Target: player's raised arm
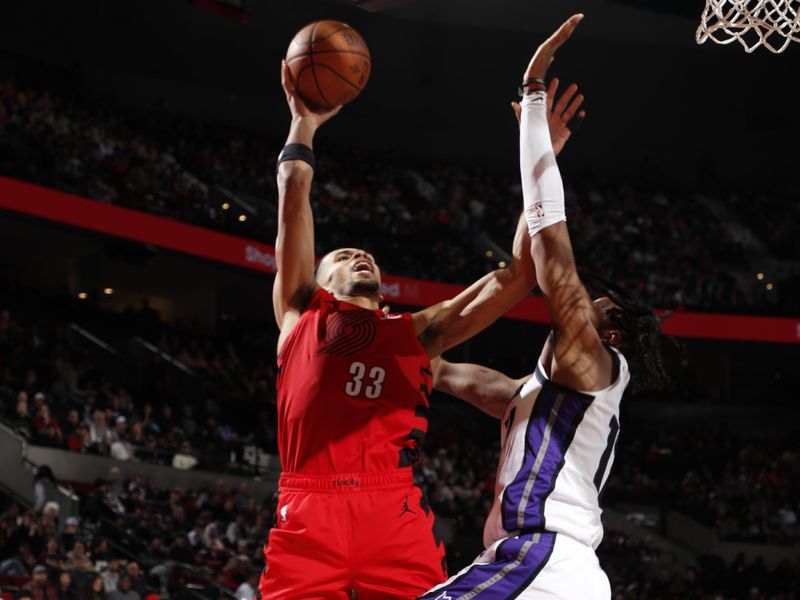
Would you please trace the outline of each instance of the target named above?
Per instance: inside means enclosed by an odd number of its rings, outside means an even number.
[[[451,299],[428,308],[414,315],[415,328],[430,357],[436,357],[446,350],[472,337],[495,321],[528,294],[537,281],[530,255],[530,240],[525,229],[524,219],[520,218],[514,240],[511,263],[508,268],[494,270]]]
[[[486,275],[453,299],[428,308],[414,315],[417,332],[432,358],[475,335],[501,316],[528,294],[536,282],[536,274],[531,256],[530,236],[523,215],[518,223],[512,253],[512,261],[509,269],[498,269]],[[559,83],[558,79],[553,78],[548,87],[547,122],[554,155],[559,154],[572,134],[573,127],[585,117],[585,111],[579,110],[584,100],[583,94],[578,94],[578,86],[574,83],[568,86],[561,96],[554,103]],[[512,107],[519,122],[521,113],[520,104],[513,101]],[[551,37],[543,46],[554,43]]]
[[[282,83],[292,115],[291,125],[286,144],[279,157],[277,177],[279,198],[278,229],[276,244],[277,271],[273,291],[273,303],[276,321],[281,331],[279,347],[301,314],[316,287],[314,276],[314,235],[313,220],[310,202],[310,192],[314,169],[313,138],[318,127],[338,112],[339,108],[323,113],[312,112],[297,95],[285,61],[282,65]]]
[[[513,379],[500,372],[480,365],[467,363],[453,363],[441,358],[432,361],[432,367],[434,374],[434,389],[451,395],[467,402],[489,415],[499,419],[503,417],[507,406],[525,379]]]
[[[545,297],[556,333],[553,364],[551,376],[553,380],[579,390],[598,390],[610,385],[612,360],[596,328],[602,315],[593,304],[578,275],[566,222],[563,185],[553,152],[548,126],[547,95],[543,78],[557,48],[571,35],[583,15],[573,15],[537,50],[524,76],[525,95],[521,104],[520,161],[526,221],[532,240],[532,254],[540,287]]]

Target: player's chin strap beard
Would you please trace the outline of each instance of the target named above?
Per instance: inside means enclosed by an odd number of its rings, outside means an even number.
[[[380,285],[377,280],[362,281],[353,281],[350,288],[350,295],[374,295],[380,293]]]

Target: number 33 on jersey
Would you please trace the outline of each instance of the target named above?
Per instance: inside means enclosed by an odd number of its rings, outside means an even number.
[[[355,361],[350,366],[349,372],[353,377],[345,384],[345,393],[352,397],[357,397],[361,394],[364,375],[369,371],[369,382],[364,386],[364,397],[371,399],[379,398],[382,390],[382,386],[386,376],[386,371],[381,367],[376,366],[369,368],[363,362]]]
[[[323,474],[380,471],[412,466],[418,462],[427,427],[427,419],[432,378],[429,360],[414,332],[410,314],[386,315],[380,310],[368,310],[336,299],[325,290],[318,290],[282,347],[278,362],[279,368],[277,401],[280,427],[278,437],[283,471]]]

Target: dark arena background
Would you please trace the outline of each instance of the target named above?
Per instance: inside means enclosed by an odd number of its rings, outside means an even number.
[[[740,46],[694,43],[703,2],[584,0],[352,0],[115,0],[4,2],[0,24],[0,594],[5,600],[251,599],[264,563],[262,548],[273,525],[278,477],[275,326],[271,293],[276,266],[277,194],[275,167],[291,119],[280,83],[280,62],[294,33],[312,20],[345,20],[362,34],[372,52],[373,74],[364,92],[321,129],[315,141],[317,165],[312,196],[317,256],[344,245],[372,251],[384,271],[383,294],[393,311],[414,310],[449,297],[485,272],[507,264],[521,197],[517,124],[509,106],[534,48],[569,15],[580,10],[587,16],[548,72],[585,93],[586,118],[559,158],[577,263],[633,289],[667,316],[661,326],[686,346],[668,360],[672,383],[666,392],[625,396],[613,469],[602,495],[604,538],[597,552],[616,599],[784,599],[800,596],[800,199],[797,142],[800,135],[800,48],[746,53]],[[500,424],[459,399],[434,392],[418,482],[427,494],[453,575],[482,551],[482,527],[493,499]],[[537,291],[489,329],[445,355],[451,360],[485,364],[519,378],[531,372],[550,325],[544,302]]]

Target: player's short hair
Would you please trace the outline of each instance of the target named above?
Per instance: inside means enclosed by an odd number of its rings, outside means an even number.
[[[602,276],[581,269],[580,276],[593,298],[607,296],[618,308],[610,309],[606,314],[615,329],[620,331],[620,343],[618,347],[628,363],[631,377],[630,388],[632,392],[657,391],[666,389],[672,380],[665,365],[664,354],[666,350],[684,353],[685,349],[676,339],[661,332],[660,324],[664,317],[655,315],[652,307],[641,299]]]

